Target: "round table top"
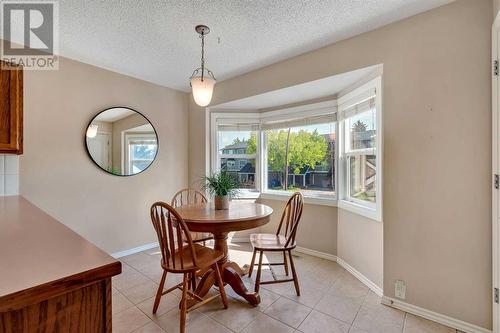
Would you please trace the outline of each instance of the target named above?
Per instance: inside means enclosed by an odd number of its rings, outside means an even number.
[[[213,203],[206,203],[187,205],[176,208],[176,210],[183,219],[191,231],[199,232],[220,233],[252,229],[263,225],[269,222],[273,209],[265,205],[251,202],[237,201],[231,201],[228,210],[215,210]]]

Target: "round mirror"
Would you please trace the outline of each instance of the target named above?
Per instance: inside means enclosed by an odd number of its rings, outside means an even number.
[[[147,118],[140,113],[132,109],[125,107],[114,107],[102,111],[93,118],[87,127],[85,140],[88,153],[91,158],[100,168],[109,173],[120,176],[128,176],[140,173],[147,169],[153,162],[156,157],[158,149],[158,138],[154,128]]]

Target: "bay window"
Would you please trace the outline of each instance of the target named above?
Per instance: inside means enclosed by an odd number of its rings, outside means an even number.
[[[242,112],[211,112],[211,172],[224,170],[234,175],[240,184],[240,197],[254,197],[258,194],[268,198],[287,199],[293,191],[299,191],[305,196],[305,202],[329,205],[336,205],[377,220],[381,220],[381,151],[382,147],[381,132],[382,128],[381,115],[381,78],[378,77],[334,100],[279,110],[258,113]]]

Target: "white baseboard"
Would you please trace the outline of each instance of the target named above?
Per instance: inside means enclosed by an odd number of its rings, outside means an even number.
[[[383,289],[377,285],[364,275],[349,264],[341,258],[337,257],[337,263],[345,269],[351,274],[364,284],[371,290],[376,294],[381,297],[383,296]]]
[[[467,333],[491,333],[492,331],[457,319],[410,304],[399,300],[383,296],[382,301],[383,304],[387,305],[412,314],[441,324]]]
[[[158,242],[154,242],[152,243],[146,244],[141,246],[122,251],[116,252],[111,254],[111,256],[115,258],[115,259],[134,254],[140,252],[157,247],[158,246],[159,246]]]
[[[329,260],[336,262],[337,258],[336,256],[331,254],[318,251],[302,247],[297,246],[295,249],[296,252],[302,253],[317,257],[324,259]],[[248,243],[250,242],[249,237],[243,237],[233,238],[229,237],[228,240],[233,243]]]
[[[332,261],[336,262],[338,257],[332,254],[322,252],[306,248],[297,246],[295,249],[296,252],[307,254],[313,256]]]

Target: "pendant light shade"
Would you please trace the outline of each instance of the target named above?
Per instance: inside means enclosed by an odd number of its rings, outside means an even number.
[[[202,39],[201,46],[202,47],[201,54],[201,67],[195,69],[190,79],[190,84],[192,88],[192,92],[194,100],[196,104],[202,107],[209,105],[211,101],[216,80],[212,72],[205,67],[204,50],[204,39],[205,35],[209,33],[210,29],[206,26],[202,25],[198,25],[195,29],[200,35],[201,41]]]
[[[88,138],[92,138],[96,137],[98,129],[98,125],[90,125],[87,130],[86,135]]]
[[[196,104],[203,107],[209,105],[212,98],[213,91],[216,81],[208,77],[194,76],[190,81],[192,89],[193,97]]]

